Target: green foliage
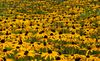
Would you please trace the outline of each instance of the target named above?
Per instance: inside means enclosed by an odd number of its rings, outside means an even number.
[[[26,42],[34,42],[32,43],[37,42],[38,42],[36,38],[34,37],[31,38],[26,40]]]
[[[27,13],[27,10],[23,9],[19,9],[21,10],[17,10],[17,12],[26,13]]]
[[[42,10],[37,10],[37,11],[33,13],[35,14],[47,14],[47,12]]]
[[[80,50],[79,49],[78,54],[83,55],[85,55],[86,54],[86,50]]]
[[[100,15],[100,9],[96,9],[95,13],[98,15]]]
[[[91,52],[91,55],[96,54],[100,54],[100,51],[95,51]]]
[[[4,48],[8,51],[12,49],[11,47],[6,47]]]
[[[73,47],[65,47],[62,52],[64,54],[74,54],[78,53],[79,49],[77,49]]]

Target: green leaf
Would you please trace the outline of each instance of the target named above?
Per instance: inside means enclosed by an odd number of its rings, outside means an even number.
[[[80,30],[80,36],[84,35],[86,33],[82,30]]]
[[[73,47],[65,47],[62,52],[64,54],[74,54],[78,53],[79,50]]]
[[[97,38],[97,35],[91,35],[91,38]]]
[[[37,33],[39,31],[31,31],[33,35]]]
[[[44,48],[42,49],[41,47],[40,52],[41,53],[46,52],[46,48]]]
[[[5,47],[6,50],[7,48],[7,51],[11,50],[13,48],[9,47]]]
[[[95,51],[91,52],[91,55],[96,54],[100,54],[100,51]]]
[[[15,61],[25,61],[24,58],[20,58]]]
[[[81,28],[82,27],[83,27],[85,23],[82,21],[80,23]]]
[[[80,48],[87,48],[88,46],[88,44],[82,44],[84,43],[80,44]]]
[[[96,11],[95,11],[97,15],[100,15],[100,9],[96,9]]]
[[[86,50],[80,50],[79,49],[78,54],[83,55],[85,55],[86,54]]]
[[[61,31],[64,33],[69,33],[70,32],[69,29],[62,29]]]
[[[43,58],[39,55],[37,55],[33,58],[36,59],[37,59],[37,61],[43,60],[41,59]]]
[[[49,57],[45,60],[47,61],[51,61],[50,57],[48,56]]]
[[[17,10],[17,12],[26,13],[27,13],[27,10],[23,9],[19,9],[21,10]]]
[[[34,42],[32,43],[37,42],[38,42],[36,38],[34,37],[31,38],[26,40],[26,42]]]
[[[10,54],[6,57],[11,58],[15,59],[14,58],[14,54]]]

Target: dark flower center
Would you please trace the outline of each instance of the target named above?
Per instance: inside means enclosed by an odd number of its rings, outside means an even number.
[[[62,34],[61,30],[59,33],[60,34]]]
[[[19,40],[19,44],[22,44],[24,42],[20,41]]]
[[[3,57],[3,61],[6,61],[6,59],[7,58]]]
[[[25,50],[24,55],[27,55],[28,53],[28,51],[26,51]]]
[[[88,55],[85,57],[89,58],[91,56]]]
[[[47,38],[46,34],[44,37],[45,38]]]
[[[42,43],[45,45],[43,46],[46,46],[46,42]]]
[[[48,53],[51,54],[53,52],[50,50],[48,50]]]
[[[16,49],[17,47],[17,49],[21,47],[17,46]]]
[[[56,57],[56,60],[60,60],[61,58],[60,57]]]
[[[73,29],[75,29],[75,26],[72,26]]]
[[[76,58],[75,61],[80,61],[81,58]]]
[[[7,52],[7,49],[3,49],[3,52]]]
[[[32,44],[35,43],[31,41],[30,43]]]
[[[26,31],[25,35],[28,35],[28,31]]]
[[[40,34],[45,33],[43,32],[45,31],[41,31],[41,32],[38,33]]]
[[[54,33],[49,34],[52,36],[53,34]]]
[[[5,43],[5,42],[4,38],[2,41],[1,39],[1,43]]]
[[[50,30],[53,32],[55,32],[55,30],[53,29]]]

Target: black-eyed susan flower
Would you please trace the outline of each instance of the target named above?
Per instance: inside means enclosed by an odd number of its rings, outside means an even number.
[[[34,42],[34,49],[38,51],[41,47],[42,47],[40,43],[36,42]]]
[[[46,50],[53,48],[52,45],[51,46],[48,42],[44,41],[43,42],[42,44],[41,42],[41,47],[42,49],[46,48]]]
[[[95,60],[100,60],[98,57],[95,57],[91,55],[92,56],[86,56],[86,60],[92,60],[97,61]]]
[[[24,57],[25,57],[24,53],[25,52],[20,50],[15,56],[16,60],[17,59]]]
[[[41,56],[42,57],[46,58],[44,59],[46,60],[49,56],[51,60],[53,58],[54,58],[59,54],[55,51],[49,50],[45,53],[42,53]]]

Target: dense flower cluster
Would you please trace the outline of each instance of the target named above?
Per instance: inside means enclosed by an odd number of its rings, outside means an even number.
[[[1,0],[0,3],[0,61],[100,61],[100,1],[98,0],[5,0],[7,1]]]

